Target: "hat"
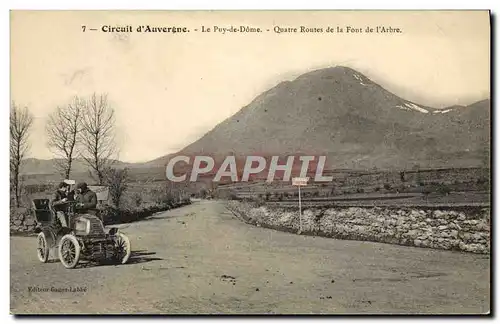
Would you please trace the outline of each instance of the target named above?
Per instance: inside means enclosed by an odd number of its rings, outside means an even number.
[[[65,188],[69,186],[68,184],[64,182],[60,182],[58,186],[59,189]]]
[[[81,182],[76,185],[76,189],[80,189],[84,190],[87,189],[87,183],[83,182]]]

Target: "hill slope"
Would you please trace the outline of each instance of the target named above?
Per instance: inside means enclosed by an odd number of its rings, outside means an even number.
[[[48,159],[28,158],[23,161],[21,173],[26,175],[33,174],[58,174],[57,163],[57,159]],[[72,174],[88,173],[89,168],[83,159],[78,158],[73,161],[72,166]],[[115,161],[114,164],[115,167],[120,168],[131,166],[133,164],[126,163],[119,161]]]

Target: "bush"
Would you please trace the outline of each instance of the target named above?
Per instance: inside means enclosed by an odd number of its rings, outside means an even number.
[[[56,187],[56,185],[52,184],[46,184],[40,183],[42,184],[36,184],[24,185],[22,188],[25,194],[31,195],[34,194],[49,191],[54,191]]]
[[[429,188],[424,188],[422,191],[422,193],[426,196],[427,196],[433,191]]]
[[[479,177],[477,180],[477,184],[481,185],[484,184],[489,184],[489,179],[486,177]]]
[[[120,215],[119,211],[116,207],[109,205],[102,205],[98,207],[97,215],[102,221],[105,225],[108,224],[112,224],[120,221],[119,219],[119,215]]]
[[[440,185],[436,190],[436,192],[440,194],[447,195],[451,193],[451,189],[448,186],[444,185]]]
[[[205,188],[201,188],[198,193],[198,197],[203,199],[206,198],[207,194],[207,190]]]
[[[125,169],[121,169],[107,168],[104,172],[105,183],[109,188],[109,193],[112,202],[116,208],[120,207],[121,198],[127,189],[129,180],[128,176],[128,172],[126,168]]]
[[[391,190],[392,188],[391,184],[387,183],[384,184],[384,189],[387,190]]]
[[[362,188],[357,188],[356,191],[358,193],[364,193],[364,189]]]
[[[158,205],[173,204],[175,200],[174,195],[170,192],[168,192],[163,189],[156,188],[152,190],[151,195],[154,203]]]
[[[141,194],[137,192],[136,192],[132,195],[132,199],[135,206],[138,207],[143,203],[143,198]]]

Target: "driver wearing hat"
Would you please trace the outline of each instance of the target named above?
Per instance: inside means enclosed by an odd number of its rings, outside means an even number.
[[[90,213],[95,214],[96,212],[97,201],[97,197],[96,193],[89,189],[85,182],[77,183],[76,190],[76,208],[79,213]]]

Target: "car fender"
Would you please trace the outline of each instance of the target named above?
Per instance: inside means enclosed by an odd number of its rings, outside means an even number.
[[[115,235],[119,232],[119,228],[117,227],[110,227],[108,233],[110,235]]]
[[[56,234],[51,230],[47,228],[43,229],[40,231],[44,233],[47,244],[50,248],[54,247],[57,243]]]

